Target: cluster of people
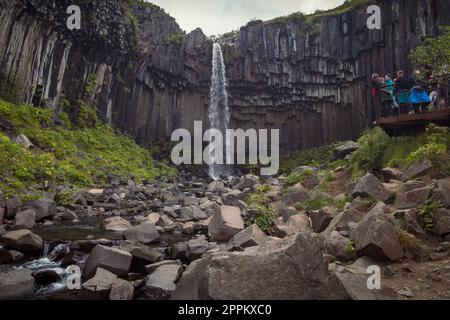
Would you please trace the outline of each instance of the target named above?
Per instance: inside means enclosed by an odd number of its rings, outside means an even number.
[[[404,71],[398,71],[396,79],[392,79],[391,75],[387,74],[383,77],[376,73],[372,74],[372,96],[376,100],[375,109],[377,118],[381,115],[382,118],[401,115],[399,114],[420,113],[425,111],[439,108],[439,91],[436,84],[431,76],[427,81],[420,80],[420,72],[416,71],[412,77],[406,77]]]

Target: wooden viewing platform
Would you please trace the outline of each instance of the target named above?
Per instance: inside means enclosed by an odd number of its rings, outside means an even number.
[[[384,129],[400,129],[406,127],[424,127],[429,123],[434,122],[443,124],[448,125],[450,124],[450,108],[444,108],[442,109],[427,111],[420,113],[408,114],[383,118],[379,118],[375,123]]]

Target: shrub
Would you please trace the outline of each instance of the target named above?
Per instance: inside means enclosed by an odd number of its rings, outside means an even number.
[[[80,100],[79,103],[79,107],[77,121],[77,125],[81,128],[91,128],[95,127],[98,123],[98,119],[96,110],[92,107],[85,103],[84,101]]]
[[[420,214],[422,219],[424,228],[428,231],[432,231],[434,227],[433,220],[434,211],[440,208],[441,208],[441,204],[438,202],[430,201],[429,200],[423,208]]]
[[[309,177],[314,173],[311,171],[307,170],[301,173],[293,172],[288,176],[286,178],[284,182],[287,187],[291,187],[295,185],[300,182],[304,181],[304,180]]]
[[[274,224],[273,220],[276,216],[275,210],[267,194],[270,190],[270,186],[264,186],[258,187],[255,193],[249,196],[248,203],[249,207],[256,209],[259,213],[256,217],[247,221],[247,224],[250,225],[254,223],[265,233],[270,234],[274,232]]]

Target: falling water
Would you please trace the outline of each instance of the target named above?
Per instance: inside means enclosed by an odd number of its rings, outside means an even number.
[[[210,98],[209,117],[210,127],[221,131],[224,137],[226,136],[226,129],[228,128],[230,116],[228,104],[228,96],[226,88],[227,83],[226,78],[226,73],[224,61],[220,44],[216,43],[213,46],[212,75],[210,93]],[[231,168],[229,166],[222,164],[218,164],[215,162],[209,166],[209,176],[215,180],[219,179],[222,177],[230,177],[232,172]],[[213,149],[210,153],[211,160],[220,160],[216,157],[216,154]],[[225,146],[228,145],[229,141],[225,141]],[[214,139],[211,136],[210,141]],[[225,148],[223,154],[225,155]]]

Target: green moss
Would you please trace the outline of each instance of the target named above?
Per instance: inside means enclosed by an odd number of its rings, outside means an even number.
[[[50,110],[31,107],[23,105],[17,105],[0,101],[0,117],[12,123],[17,134],[22,133],[28,136],[36,147],[30,150],[26,150],[11,141],[10,137],[0,131],[0,188],[9,195],[17,193],[23,190],[32,190],[38,188],[45,181],[50,181],[56,184],[71,184],[77,187],[89,187],[97,183],[106,183],[111,175],[126,179],[133,179],[140,183],[145,180],[151,181],[161,177],[173,178],[177,175],[174,170],[153,160],[148,150],[139,146],[131,139],[115,132],[112,127],[98,124],[93,127],[84,126],[73,129],[54,124],[52,120],[54,114]]]

